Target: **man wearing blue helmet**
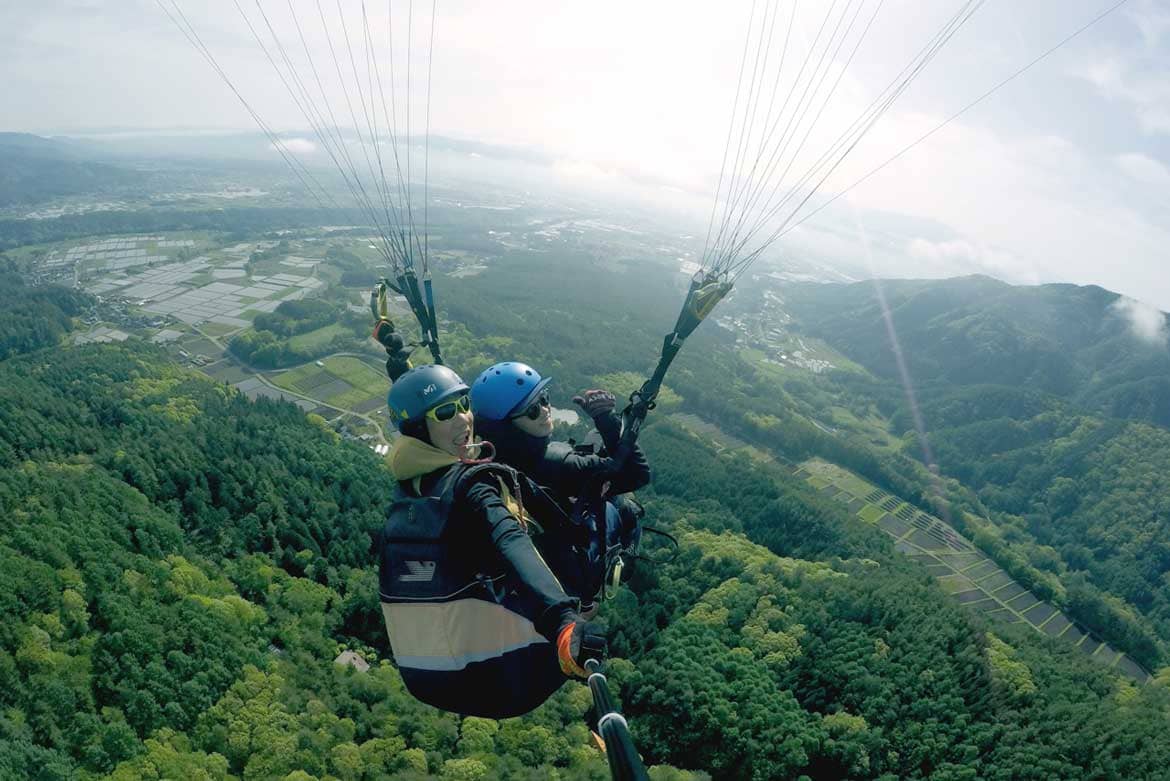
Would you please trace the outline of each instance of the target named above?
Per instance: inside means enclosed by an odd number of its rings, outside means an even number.
[[[471,457],[477,453],[467,385],[449,368],[429,364],[406,371],[394,383],[387,398],[391,416],[401,434],[387,457],[400,489],[379,539],[381,602],[394,656],[409,691],[422,701],[458,713],[494,718],[518,716],[541,704],[570,676],[585,677],[584,660],[605,655],[605,637],[578,614],[579,600],[567,593],[533,544],[527,530],[536,518],[562,512],[551,501],[543,505],[513,469]]]
[[[553,425],[547,388],[552,378],[543,378],[530,365],[514,361],[498,363],[481,373],[472,384],[470,393],[476,426],[483,438],[493,443],[496,460],[514,467],[543,487],[577,523],[592,531],[583,572],[577,579],[571,576],[572,563],[556,551],[556,543],[541,546],[547,557],[557,556],[553,567],[587,603],[597,594],[619,560],[618,553],[636,550],[640,536],[641,507],[627,494],[648,484],[651,474],[643,451],[636,447],[621,463],[610,455],[617,452],[621,434],[621,421],[615,413],[615,395],[603,390],[589,390],[572,399],[593,421],[603,445],[598,451],[551,440]]]

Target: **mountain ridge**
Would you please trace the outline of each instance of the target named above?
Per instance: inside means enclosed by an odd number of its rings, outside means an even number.
[[[139,172],[97,160],[76,145],[27,133],[0,133],[0,207],[9,206],[32,205],[57,197],[107,192],[143,181]]]
[[[879,285],[912,383],[922,390],[941,383],[960,385],[1005,385],[1050,393],[1094,413],[1170,426],[1170,352],[1164,339],[1167,315],[1145,313],[1156,340],[1145,341],[1135,333],[1135,316],[1119,305],[1126,297],[1100,287],[1055,283],[1029,287],[1012,285],[980,274],[946,280],[884,280]],[[889,340],[882,301],[872,281],[847,284],[791,285],[784,287],[785,304],[806,330],[840,349],[845,355],[883,378],[896,379],[899,371]]]

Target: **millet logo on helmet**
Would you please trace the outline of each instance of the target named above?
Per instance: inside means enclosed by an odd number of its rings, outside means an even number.
[[[431,394],[437,389],[437,385],[435,383],[431,383],[425,387],[422,391],[422,395],[426,396]]]

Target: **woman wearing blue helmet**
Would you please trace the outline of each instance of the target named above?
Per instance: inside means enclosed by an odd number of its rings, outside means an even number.
[[[450,711],[493,718],[521,715],[543,702],[570,676],[584,677],[585,658],[600,658],[605,652],[605,637],[579,616],[579,601],[567,593],[529,539],[531,517],[522,502],[539,514],[541,509],[523,490],[521,476],[510,468],[470,457],[477,452],[467,386],[450,368],[431,364],[408,370],[395,381],[387,397],[391,415],[400,433],[387,458],[400,489],[379,540],[381,602],[394,656],[408,689],[420,700]]]
[[[636,550],[640,536],[641,507],[627,494],[649,484],[651,475],[644,453],[637,446],[621,463],[611,455],[617,452],[621,434],[621,421],[615,413],[615,395],[605,390],[589,390],[572,399],[593,421],[601,440],[601,447],[574,447],[568,443],[551,441],[553,424],[547,388],[552,378],[544,378],[528,364],[513,361],[498,363],[481,373],[472,384],[470,394],[477,431],[495,447],[495,459],[521,471],[552,495],[559,505],[592,533],[586,557],[585,570],[577,579],[570,576],[572,566],[559,557],[554,566],[568,584],[587,603],[597,594],[622,550]],[[547,557],[556,544],[541,546]]]

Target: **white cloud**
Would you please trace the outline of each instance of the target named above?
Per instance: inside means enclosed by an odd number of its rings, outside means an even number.
[[[915,238],[910,241],[907,249],[910,255],[918,259],[937,263],[943,260],[958,260],[971,261],[977,258],[979,254],[978,250],[971,244],[964,240],[953,240],[937,242],[922,238]]]
[[[560,175],[572,178],[580,178],[592,180],[612,181],[618,178],[618,172],[612,169],[608,169],[590,161],[562,159],[554,162],[552,166],[554,172]]]
[[[1170,35],[1170,12],[1158,7],[1152,0],[1146,0],[1127,10],[1125,15],[1137,26],[1141,34],[1143,41],[1147,47],[1158,47],[1164,38]]]
[[[295,154],[312,154],[317,150],[317,146],[312,140],[301,138],[289,138],[281,140],[283,147]],[[276,151],[276,145],[272,144],[270,148]]]
[[[1138,40],[1130,42],[1123,48],[1098,53],[1094,60],[1074,71],[1075,75],[1089,82],[1107,99],[1130,105],[1142,130],[1149,135],[1170,134],[1170,82],[1165,77],[1165,62],[1168,51],[1166,43],[1170,33],[1170,14],[1149,1],[1128,9],[1125,16],[1138,34]]]
[[[1170,107],[1147,107],[1142,112],[1140,119],[1144,130],[1149,133],[1154,134],[1163,134],[1170,135]]]
[[[1128,297],[1122,296],[1112,304],[1111,309],[1126,320],[1134,336],[1147,343],[1157,346],[1165,346],[1168,341],[1166,315],[1154,306]]]
[[[956,121],[850,193],[849,201],[860,207],[922,216],[952,228],[956,236],[931,236],[935,239],[963,238],[974,248],[968,253],[986,272],[1011,281],[1066,282],[1094,284],[1170,306],[1170,281],[1165,272],[1170,235],[1165,214],[1165,199],[1153,196],[1143,188],[1138,196],[1132,176],[1123,173],[1115,157],[1095,155],[1092,150],[1052,134],[1026,135]],[[877,159],[898,148],[900,139],[917,137],[941,121],[942,117],[908,113],[892,114],[874,130],[871,147],[850,163],[845,182],[855,178]],[[944,249],[915,246],[924,267],[934,272],[930,259],[955,259],[959,245]],[[996,249],[991,255],[980,255],[979,247]]]
[[[1097,88],[1098,92],[1107,99],[1127,104],[1131,107],[1142,130],[1148,134],[1170,134],[1170,83],[1165,79],[1163,66],[1158,62],[1147,64],[1142,57],[1128,57],[1123,60],[1114,56],[1107,56],[1090,63],[1075,73]]]
[[[1014,282],[1026,284],[1037,284],[1040,280],[1035,270],[1022,263],[1019,259],[1008,252],[977,245],[965,239],[934,241],[919,237],[911,240],[907,247],[908,254],[917,261],[959,267],[961,273],[986,273]]]
[[[1129,176],[1144,183],[1162,187],[1170,187],[1170,168],[1158,161],[1145,155],[1134,153],[1119,155],[1116,160],[1119,168]]]

